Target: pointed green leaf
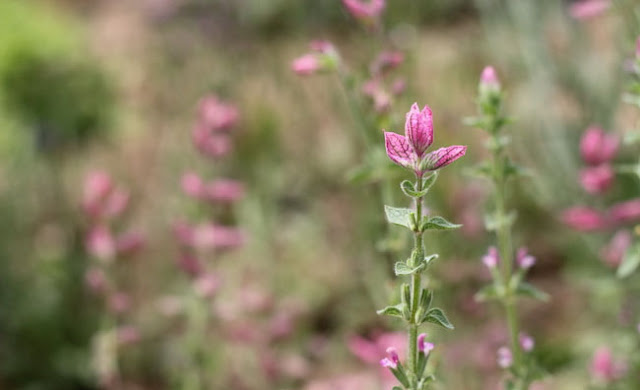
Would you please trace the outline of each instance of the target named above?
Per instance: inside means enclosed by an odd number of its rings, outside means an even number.
[[[419,197],[416,190],[415,189],[414,183],[408,180],[403,180],[400,185],[401,188],[404,194],[411,198],[415,198]]]
[[[410,385],[410,384],[408,379],[401,364],[399,364],[397,369],[393,369],[393,368],[390,369],[393,374],[399,382],[409,389]]]
[[[430,290],[424,289],[421,291],[420,302],[420,307],[424,308],[425,312],[426,310],[427,312],[431,305],[433,298],[433,294]]]
[[[516,290],[516,295],[523,296],[533,298],[542,301],[546,302],[550,298],[548,294],[538,289],[534,286],[526,282],[521,282],[518,286]]]
[[[498,299],[502,295],[498,289],[495,284],[490,284],[492,285],[485,286],[474,295],[474,299],[478,302],[482,302],[490,300]]]
[[[426,314],[423,322],[428,322],[433,323],[439,325],[448,329],[454,329],[454,326],[450,322],[441,308],[431,308]]]
[[[439,257],[439,255],[437,254],[433,254],[431,255],[425,256],[424,260],[423,260],[425,265],[428,266],[430,263],[431,262]]]
[[[407,228],[412,229],[411,224],[411,214],[413,214],[413,210],[406,208],[398,208],[384,205],[385,212],[388,222],[396,225],[403,226]]]
[[[617,276],[620,278],[624,278],[630,275],[637,269],[640,264],[640,245],[636,244],[627,250],[619,267],[617,271]]]
[[[379,315],[384,315],[396,317],[403,318],[403,307],[406,305],[400,304],[393,306],[388,306],[383,309],[377,311],[378,316]]]
[[[429,218],[425,218],[420,228],[421,231],[432,230],[447,230],[456,229],[462,226],[461,224],[454,224],[439,216]]]
[[[436,181],[438,177],[438,171],[435,171],[428,176],[427,176],[422,179],[422,191],[425,195],[427,193]]]
[[[394,268],[396,276],[405,275],[410,275],[418,272],[424,268],[425,268],[426,264],[424,262],[419,264],[417,267],[413,268],[409,267],[405,262],[397,262]]]

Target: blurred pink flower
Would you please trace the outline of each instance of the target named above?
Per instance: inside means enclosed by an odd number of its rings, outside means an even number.
[[[101,205],[106,196],[111,192],[113,184],[109,175],[101,171],[92,171],[86,177],[84,183],[82,204],[84,209],[87,214],[93,217],[97,217],[101,211]]]
[[[597,210],[581,206],[575,206],[564,211],[561,216],[561,220],[567,225],[572,228],[581,231],[590,231],[601,230],[606,228],[610,225],[603,214]]]
[[[216,95],[210,95],[201,99],[198,106],[198,118],[200,123],[213,131],[226,131],[232,128],[237,123],[239,116],[238,110],[234,105],[221,101]]]
[[[621,230],[616,233],[608,244],[600,250],[600,255],[604,262],[611,267],[615,267],[619,266],[627,250],[630,246],[632,241],[632,237],[631,233],[625,230]]]
[[[423,333],[422,333],[418,336],[417,341],[417,345],[418,351],[427,355],[435,348],[434,344],[426,341],[427,334]]]
[[[103,270],[97,267],[91,267],[86,271],[85,276],[85,283],[92,292],[97,293],[104,293],[107,286],[107,280]]]
[[[581,155],[585,163],[592,166],[597,166],[611,161],[617,153],[619,142],[616,136],[606,134],[599,126],[591,126],[586,130],[581,139],[580,144],[580,149]]]
[[[500,87],[500,82],[498,78],[497,73],[493,66],[486,66],[483,70],[481,74],[480,81],[480,87],[489,90],[498,90]]]
[[[289,313],[285,312],[279,312],[269,321],[268,330],[272,340],[280,340],[285,338],[292,334],[295,327],[294,322],[293,316]]]
[[[204,184],[201,178],[196,173],[191,172],[183,174],[181,181],[181,186],[184,193],[190,197],[198,199],[202,197],[204,193]]]
[[[389,368],[396,369],[399,363],[399,356],[397,351],[395,347],[389,347],[386,349],[387,357],[384,358],[380,360],[380,365],[385,368]]]
[[[130,197],[128,191],[121,188],[117,188],[112,190],[112,191],[109,195],[105,200],[103,207],[103,212],[105,217],[110,218],[116,218],[120,216],[126,209],[129,203],[129,199]]]
[[[492,269],[496,268],[500,261],[500,257],[497,248],[493,246],[492,246],[488,248],[488,253],[484,256],[482,257],[482,261],[483,263],[488,269]]]
[[[352,16],[366,24],[370,24],[377,23],[386,5],[384,0],[342,0],[344,5]]]
[[[226,249],[235,248],[243,245],[245,241],[245,236],[242,230],[234,227],[230,227],[208,223],[204,223],[196,226],[194,230],[192,245],[196,248],[201,249]]]
[[[610,383],[622,377],[626,370],[625,365],[619,362],[615,362],[610,349],[604,346],[598,348],[594,353],[591,363],[590,370],[592,377],[599,382]]]
[[[89,254],[102,261],[110,261],[115,257],[116,251],[116,243],[109,229],[102,225],[97,225],[90,230],[86,238],[86,248]]]
[[[508,368],[512,365],[513,361],[512,354],[509,348],[506,347],[502,347],[498,349],[497,354],[497,360],[498,366],[504,369]]]
[[[520,268],[525,269],[525,270],[531,268],[536,262],[536,258],[530,255],[525,247],[520,247],[522,248],[519,248],[517,253],[516,260]]]
[[[309,53],[297,58],[293,61],[291,65],[291,69],[297,74],[301,76],[306,76],[314,74],[321,69],[321,65],[320,60],[316,54]]]
[[[399,349],[399,353],[405,355],[406,334],[399,332],[387,332],[373,335],[372,339],[367,339],[356,335],[349,338],[347,342],[347,345],[349,349],[354,355],[367,364],[375,364],[383,357],[388,346],[391,345],[395,346]]]
[[[220,278],[216,275],[212,273],[206,273],[199,276],[194,282],[194,289],[198,295],[205,298],[209,298],[213,297],[218,290],[221,284]]]
[[[451,163],[461,157],[466,153],[466,146],[453,146],[442,148],[426,154],[426,150],[433,143],[433,122],[431,109],[426,105],[421,112],[417,103],[414,103],[406,116],[405,131],[406,136],[390,132],[384,132],[386,152],[390,159],[395,163],[406,168],[414,171],[418,177],[422,177],[426,171],[433,171],[443,167]]]
[[[522,332],[519,336],[519,342],[520,346],[524,352],[531,352],[535,346],[535,341],[531,336],[527,334]]]
[[[129,231],[121,234],[117,236],[115,244],[117,253],[126,256],[134,254],[139,251],[144,247],[146,242],[145,238],[143,234],[137,231]]]
[[[570,15],[575,19],[580,20],[585,20],[593,18],[600,15],[609,8],[611,4],[610,0],[578,0],[571,4],[569,11]]]
[[[580,175],[580,181],[584,190],[591,194],[601,194],[610,188],[613,183],[615,174],[612,167],[608,164],[603,164],[595,167],[588,167],[581,170]]]
[[[139,331],[136,327],[129,325],[119,327],[117,330],[117,337],[119,345],[130,345],[135,344],[139,342],[141,337]]]
[[[382,51],[370,65],[370,71],[372,75],[377,76],[381,75],[386,72],[394,69],[401,65],[404,61],[404,53],[397,51]]]
[[[233,202],[238,200],[243,197],[245,192],[244,185],[242,182],[236,180],[226,179],[218,179],[205,185],[204,194],[207,199],[214,202]]]
[[[640,198],[618,203],[609,209],[609,214],[613,222],[617,223],[621,223],[634,222],[640,219]]]
[[[196,124],[192,133],[192,138],[194,145],[198,151],[200,151],[203,155],[214,158],[220,158],[228,155],[232,148],[231,140],[227,134],[212,133],[204,126],[200,124]]]

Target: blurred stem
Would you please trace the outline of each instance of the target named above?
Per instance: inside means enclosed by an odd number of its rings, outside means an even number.
[[[186,390],[198,390],[206,388],[203,376],[202,357],[207,321],[207,316],[203,306],[203,300],[193,292],[190,298],[187,313],[187,328],[186,347],[188,351],[189,361],[189,365],[186,373],[180,377],[183,377],[181,389]]]

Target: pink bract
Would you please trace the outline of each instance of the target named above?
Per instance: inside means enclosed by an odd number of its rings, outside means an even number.
[[[580,181],[582,186],[585,191],[591,194],[601,194],[610,188],[613,183],[615,175],[613,168],[608,164],[603,164],[599,166],[583,168],[580,173]]]
[[[580,231],[591,231],[606,229],[609,225],[607,218],[599,211],[587,207],[577,206],[568,209],[563,212],[561,216],[562,221],[568,226]]]
[[[586,130],[581,139],[580,144],[580,151],[584,162],[592,166],[597,166],[611,161],[617,153],[619,142],[616,136],[606,134],[600,127],[592,126]]]

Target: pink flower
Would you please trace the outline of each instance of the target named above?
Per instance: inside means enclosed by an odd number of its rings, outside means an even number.
[[[238,110],[234,105],[223,102],[215,95],[211,95],[201,99],[198,106],[199,122],[212,131],[225,131],[230,129],[237,123],[239,116]]]
[[[209,200],[215,202],[233,202],[238,200],[244,196],[244,185],[239,181],[227,179],[221,179],[208,183],[204,189],[204,196]]]
[[[385,138],[385,145],[387,154],[392,161],[397,164],[415,172],[417,176],[422,177],[426,171],[432,171],[443,167],[463,156],[466,152],[466,146],[453,146],[442,148],[430,153],[426,154],[426,149],[433,143],[433,128],[432,113],[430,108],[426,105],[421,112],[418,106],[415,102],[406,116],[405,131],[406,136],[390,132],[384,132]]]
[[[634,199],[628,201],[622,202],[615,205],[609,209],[609,214],[612,220],[617,223],[624,223],[637,221],[640,217],[640,199]]]
[[[86,240],[86,247],[89,254],[103,261],[110,261],[115,257],[116,251],[116,245],[113,237],[109,229],[101,225],[99,225],[92,228],[88,234]]]
[[[561,218],[565,224],[574,229],[581,231],[590,231],[601,230],[609,226],[608,222],[604,215],[598,211],[587,207],[577,206],[568,209],[563,212]]]
[[[121,188],[118,188],[113,190],[105,201],[103,208],[103,213],[105,217],[110,218],[115,218],[121,215],[126,209],[129,203],[130,197],[128,191]]]
[[[485,266],[489,269],[493,269],[497,266],[500,261],[500,257],[497,248],[493,246],[489,247],[488,252],[485,256],[482,257],[482,261]]]
[[[593,378],[600,382],[609,383],[619,379],[624,374],[625,370],[624,365],[618,362],[614,362],[611,350],[607,347],[600,347],[595,352],[592,359],[590,370]]]
[[[294,60],[291,65],[291,69],[297,74],[301,76],[306,76],[314,74],[321,69],[321,64],[319,59],[317,55],[309,53],[302,56]]]
[[[401,332],[391,332],[374,335],[371,340],[358,336],[351,336],[347,342],[347,345],[350,351],[361,360],[366,363],[371,364],[376,363],[385,352],[387,345],[393,345],[404,346],[406,343],[406,335]],[[400,349],[400,353],[404,354],[404,349]]]
[[[375,60],[371,63],[370,70],[373,75],[380,75],[388,71],[396,68],[401,65],[404,61],[404,53],[397,51],[382,51]]]
[[[366,24],[373,24],[377,23],[386,5],[384,0],[343,0],[342,2],[352,16]]]
[[[610,7],[610,0],[580,0],[573,3],[570,7],[569,12],[571,16],[575,19],[580,20],[585,20],[593,18],[600,15]]]
[[[535,264],[536,260],[537,259],[529,254],[528,255],[527,249],[523,247],[522,247],[518,249],[518,250],[516,258],[518,264],[520,268],[526,270],[530,268]]]
[[[525,333],[520,333],[519,338],[519,342],[520,346],[524,352],[528,352],[532,351],[535,345],[535,341],[532,337]]]
[[[204,184],[201,178],[195,173],[190,172],[183,175],[181,181],[181,185],[183,192],[189,196],[197,199],[202,197],[204,193]]]
[[[497,74],[493,66],[486,66],[483,70],[481,74],[480,80],[480,84],[481,88],[489,90],[500,90],[500,82],[498,78]]]
[[[419,335],[417,339],[417,343],[418,351],[426,355],[427,355],[431,352],[430,351],[434,349],[434,344],[426,341],[426,335],[427,334],[423,333]]]
[[[220,278],[216,275],[211,273],[207,273],[200,276],[194,281],[194,288],[197,294],[205,298],[211,298],[218,290],[221,284]]]
[[[88,269],[85,275],[85,283],[93,293],[100,293],[104,292],[107,286],[107,280],[105,275],[101,268],[93,267]]]
[[[206,222],[195,227],[193,238],[193,245],[195,248],[207,250],[208,249],[228,249],[243,246],[245,239],[244,233],[238,228],[215,225]]]
[[[192,133],[192,140],[196,149],[206,156],[214,158],[219,158],[228,155],[231,150],[232,146],[230,137],[226,134],[217,133],[213,133],[205,126],[201,124],[196,124]]]
[[[581,139],[580,144],[580,150],[582,158],[588,165],[597,166],[611,161],[617,153],[619,142],[617,137],[613,135],[607,135],[600,127],[592,126],[586,130]]]
[[[580,181],[584,190],[591,194],[601,194],[610,188],[613,183],[615,174],[612,168],[609,164],[604,164],[597,166],[584,168],[580,173]]]
[[[396,348],[392,347],[388,347],[386,351],[388,356],[384,358],[380,361],[381,367],[396,369],[399,363],[399,357]]]
[[[101,171],[95,171],[89,173],[85,179],[84,184],[82,205],[86,213],[93,217],[97,217],[101,211],[101,205],[106,196],[111,192],[113,184],[109,175]]]
[[[143,248],[145,244],[145,238],[143,234],[136,231],[132,231],[123,233],[117,236],[115,245],[117,253],[123,255],[131,255],[137,252]]]
[[[616,267],[619,266],[627,250],[630,246],[632,241],[632,237],[631,233],[625,230],[621,230],[616,233],[611,240],[600,252],[601,257],[606,264],[612,267]]]
[[[508,368],[512,365],[513,361],[512,353],[511,352],[509,348],[505,347],[502,347],[498,349],[497,354],[498,355],[497,360],[498,366],[504,369]]]

